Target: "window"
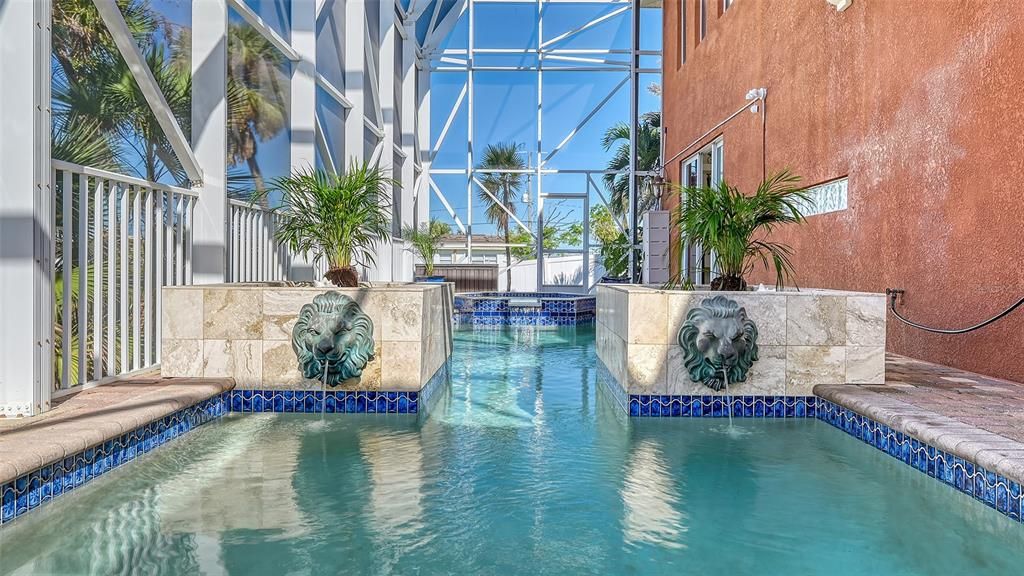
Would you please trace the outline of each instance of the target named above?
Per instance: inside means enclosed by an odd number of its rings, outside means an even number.
[[[683,187],[698,186],[716,186],[722,180],[724,173],[724,141],[720,138],[680,163],[680,175]],[[694,242],[686,242],[685,247],[680,255],[681,260],[680,264],[683,277],[699,285],[709,283],[716,268],[716,255],[703,249],[700,245]],[[685,207],[685,197],[680,197],[680,205]]]
[[[686,32],[687,28],[686,23],[686,3],[682,1],[679,5],[678,21],[679,31],[679,38],[677,67],[681,66],[685,62],[686,56],[686,50],[687,36]]]
[[[707,0],[699,0],[699,37],[701,41],[705,38],[707,30]]]

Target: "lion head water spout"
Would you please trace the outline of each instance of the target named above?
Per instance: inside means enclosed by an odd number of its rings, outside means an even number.
[[[340,293],[332,291],[315,296],[311,303],[303,305],[292,332],[292,346],[298,360],[298,367],[305,378],[320,381],[326,386],[335,387],[348,380],[360,377],[365,367],[374,357],[373,322],[353,299]]]
[[[692,381],[701,383],[718,392],[729,381],[734,383],[745,381],[749,369],[758,358],[757,338],[758,332],[756,325],[747,316],[746,310],[735,301],[723,296],[716,296],[704,301],[701,305],[690,310],[678,334],[677,340],[684,352],[684,364]]]

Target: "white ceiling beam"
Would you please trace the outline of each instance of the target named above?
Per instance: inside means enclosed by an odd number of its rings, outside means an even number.
[[[427,178],[429,186],[456,224],[461,233],[466,234],[467,230],[465,226],[460,219],[457,214],[431,177],[428,174]]]
[[[594,19],[578,27],[553,38],[542,43],[539,47],[544,48],[558,42],[562,41],[612,18],[620,14],[627,12],[630,8],[629,6],[623,6],[612,11],[604,15]]]
[[[473,181],[489,198],[517,224],[525,231],[535,238],[534,232],[520,220],[516,216],[512,211],[489,190],[487,188],[480,180],[473,176]]]
[[[436,27],[432,27],[428,30],[424,45],[424,50],[432,50],[438,47],[441,42],[446,38],[467,8],[467,0],[458,0],[440,22],[437,23]],[[442,2],[438,0],[438,6]],[[435,19],[437,14],[435,13]]]
[[[614,87],[566,136],[542,161],[542,165],[547,163],[553,157],[596,115],[630,79],[628,75]]]
[[[441,146],[442,145],[467,93],[467,84],[464,83],[459,95],[449,114],[429,157],[431,162],[435,158]]]
[[[330,148],[326,140],[325,135],[319,116],[316,116],[316,132],[315,134],[317,147],[319,148],[322,159],[328,171],[332,174],[337,174],[337,168]]]
[[[194,182],[202,182],[203,173],[189,142],[184,135],[149,67],[139,49],[115,0],[94,0],[95,5],[108,30],[160,126],[176,156],[189,178]]]
[[[302,57],[291,47],[290,43],[285,40],[265,22],[242,0],[228,0],[228,4],[249,24],[254,28],[289,59],[293,62],[299,61]]]
[[[353,106],[352,102],[336,87],[321,74],[317,73],[316,81],[317,85],[323,89],[328,95],[346,109],[351,109]]]

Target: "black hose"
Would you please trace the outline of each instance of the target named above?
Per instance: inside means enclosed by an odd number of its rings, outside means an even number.
[[[894,316],[909,326],[932,333],[952,335],[957,334],[962,334],[977,330],[987,326],[1003,318],[1024,304],[1024,297],[1002,312],[991,318],[973,326],[959,329],[942,329],[925,326],[912,321],[901,315],[896,309],[896,305],[897,297],[905,292],[899,289],[886,289],[886,293],[889,297],[890,301],[890,309]]]

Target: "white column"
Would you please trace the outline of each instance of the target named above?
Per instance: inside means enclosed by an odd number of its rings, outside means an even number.
[[[194,0],[192,6],[192,146],[197,159],[203,170],[204,179],[199,188],[199,201],[195,207],[193,239],[193,279],[196,284],[222,283],[226,281],[227,259],[226,131],[227,114],[226,91],[227,45],[227,8],[225,0]]]
[[[429,184],[430,160],[431,145],[430,141],[431,129],[430,117],[431,109],[431,101],[429,61],[424,59],[416,61],[416,68],[414,72],[418,80],[418,85],[414,86],[416,114],[415,121],[415,138],[418,143],[418,148],[421,180],[418,191],[417,222],[425,223],[429,221],[431,192]],[[410,115],[409,122],[414,121]]]
[[[4,79],[0,93],[0,320],[0,415],[12,416],[37,414],[49,409],[52,386],[53,338],[53,194],[50,181],[50,23],[51,3],[47,0],[34,1],[0,0],[0,78]]]
[[[290,116],[291,122],[291,169],[304,169],[315,165],[316,61],[316,3],[312,1],[292,0],[291,5],[291,46],[302,60],[292,63]]]
[[[381,128],[385,134],[381,142],[382,152],[379,165],[391,179],[401,176],[395,173],[394,166],[395,135],[394,130],[395,104],[394,92],[395,82],[395,50],[396,46],[395,35],[395,0],[379,0],[379,38],[377,74],[377,91],[381,112]],[[376,264],[372,279],[384,281],[393,281],[397,272],[396,268],[401,260],[400,253],[402,242],[393,237],[391,242],[379,244],[377,248]]]
[[[403,201],[401,213],[403,224],[413,225],[416,220],[414,214],[417,196],[415,176],[415,148],[416,104],[415,81],[416,77],[415,58],[415,30],[411,27],[406,27],[406,37],[402,44],[402,63],[400,100],[402,124],[402,133],[396,136],[405,157],[400,176],[402,184],[402,197]],[[403,281],[412,280],[415,262],[410,252],[403,250],[401,257],[402,267],[396,280]],[[423,201],[430,195],[425,194]]]
[[[290,150],[292,171],[315,168],[316,122],[316,2],[309,0],[292,0],[291,5],[291,46],[299,56],[301,60],[292,63],[290,103],[291,141]],[[313,265],[300,255],[296,254],[286,272],[288,279],[298,281],[313,280]]]
[[[336,158],[338,172],[346,170],[351,160],[363,161],[364,137],[365,132],[364,121],[365,110],[364,83],[365,56],[364,43],[365,28],[367,24],[365,12],[365,0],[345,0],[344,63],[345,85],[345,95],[352,104],[345,119],[345,151],[348,158]]]

